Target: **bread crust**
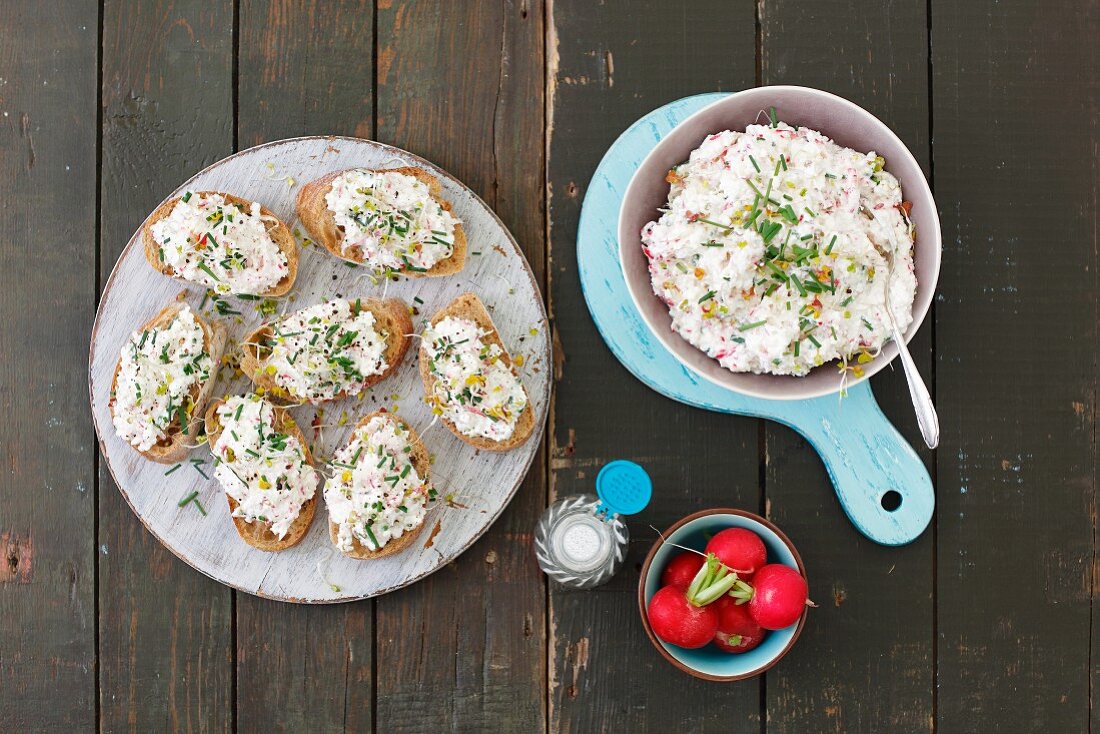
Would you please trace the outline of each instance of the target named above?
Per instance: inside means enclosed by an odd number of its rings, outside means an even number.
[[[344,551],[339,548],[338,541],[339,526],[329,519],[329,535],[334,546],[347,556],[362,560],[378,559],[398,553],[411,545],[424,529],[427,522],[423,522],[413,530],[405,532],[400,538],[387,542],[380,550],[372,551],[361,544],[353,534],[351,551]],[[417,433],[402,419],[395,414],[380,410],[371,413],[363,418],[357,423],[356,428],[365,427],[374,417],[382,417],[395,422],[409,433],[409,440],[412,446],[412,451],[410,455],[411,462],[419,475],[426,481],[430,481],[430,455]],[[367,458],[362,456],[361,461]]]
[[[203,415],[203,408],[211,393],[216,380],[226,342],[227,334],[225,327],[217,321],[207,322],[196,311],[191,312],[203,332],[205,349],[210,356],[212,364],[210,374],[207,380],[192,387],[191,393],[194,404],[191,420],[185,433],[176,418],[172,419],[164,440],[143,451],[127,442],[130,447],[148,459],[161,464],[176,464],[189,454],[200,433],[203,421],[198,417]],[[139,329],[144,330],[169,326],[186,304],[177,301],[167,305]],[[111,397],[109,401],[109,407],[113,420],[115,407],[114,395],[122,360],[120,356],[111,381]]]
[[[255,521],[250,522],[232,514],[240,504],[223,490],[229,505],[231,518],[238,533],[243,540],[253,547],[263,551],[276,552],[295,546],[305,537],[312,523],[315,514],[320,487],[318,487],[313,496],[304,503],[298,515],[290,526],[286,535],[280,539],[270,528],[270,523]],[[274,404],[275,426],[283,432],[296,438],[302,447],[306,463],[312,465],[313,458],[305,437],[287,410]],[[209,445],[213,452],[213,447],[221,433],[221,427],[217,415],[218,408],[225,402],[221,398],[212,402],[206,412],[204,422]]]
[[[261,204],[261,216],[265,217],[264,224],[271,238],[287,258],[288,270],[286,275],[274,286],[265,292],[256,294],[246,294],[267,297],[279,297],[288,293],[296,280],[299,263],[298,246],[289,228],[272,212]],[[150,265],[159,272],[185,282],[194,282],[181,277],[174,272],[173,268],[160,260],[159,247],[152,234],[152,225],[169,216],[181,197],[176,197],[161,204],[148,219],[143,228],[142,236],[145,256]],[[223,197],[227,203],[244,206],[248,210],[252,202],[228,193],[216,191],[198,191],[193,193],[198,196],[217,194]]]
[[[430,321],[433,326],[444,318],[453,317],[472,320],[489,333],[483,339],[488,343],[495,343],[502,351],[501,358],[519,380],[512,358],[501,338],[486,307],[474,293],[468,292],[459,296],[447,306],[435,314]],[[460,432],[452,422],[441,416],[441,420],[452,433],[466,443],[479,449],[501,452],[510,450],[522,445],[529,439],[535,428],[534,413],[529,394],[520,379],[520,384],[527,399],[527,406],[519,417],[512,435],[502,442],[479,436],[469,436]],[[422,339],[419,351],[419,370],[427,397],[434,394],[435,379],[430,370],[430,357]]]
[[[382,373],[369,376],[363,384],[363,389],[369,388],[393,374],[403,361],[408,350],[413,326],[407,304],[398,298],[378,299],[359,299],[362,308],[373,313],[378,328],[387,332],[384,357],[388,366]],[[264,373],[265,359],[260,353],[259,343],[272,333],[273,324],[266,324],[246,335],[241,344],[241,369],[257,387],[264,387],[265,394],[274,401],[286,403],[298,403],[305,401],[305,397],[293,395],[276,383],[274,379]],[[313,404],[335,401],[347,397],[346,389],[328,399],[309,401]],[[354,309],[355,299],[347,299]]]
[[[315,242],[319,243],[331,254],[345,261],[361,264],[365,261],[363,257],[350,256],[342,251],[344,233],[336,223],[334,215],[328,208],[325,198],[335,179],[351,168],[332,172],[303,186],[299,192],[296,207],[299,220]],[[456,223],[455,228],[453,253],[449,257],[438,262],[425,272],[402,270],[398,272],[407,277],[440,277],[455,274],[462,270],[465,264],[467,252],[467,240],[461,223]],[[441,198],[442,187],[438,179],[422,169],[411,166],[387,169],[364,169],[374,172],[393,172],[413,176],[428,185],[433,199],[446,211],[453,212],[451,203]]]

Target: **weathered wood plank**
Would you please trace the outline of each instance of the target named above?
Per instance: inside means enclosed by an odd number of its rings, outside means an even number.
[[[373,3],[356,0],[338,3],[304,3],[259,0],[241,3],[240,15],[238,139],[242,148],[280,138],[314,134],[341,134],[373,137]],[[372,729],[373,601],[328,607],[299,607],[239,594],[237,600],[237,679],[239,694],[236,702],[238,727],[244,731],[363,731]]]
[[[373,138],[373,35],[374,3],[370,0],[307,1],[287,0],[241,0],[239,14],[238,147],[245,148],[272,140],[311,134],[336,134]]]
[[[931,729],[933,717],[933,532],[930,528],[917,542],[902,548],[883,548],[855,532],[836,500],[820,459],[808,444],[782,425],[767,423],[766,491],[771,519],[781,526],[798,546],[807,565],[812,597],[818,602],[796,647],[780,665],[766,675],[768,731],[922,731]],[[768,0],[760,5],[762,84],[802,84],[837,93],[869,109],[898,133],[929,174],[929,152],[926,8],[923,0],[908,0],[888,5],[837,0],[809,3],[790,0]],[[932,452],[924,449],[900,367],[873,378],[875,392],[885,411],[931,466]],[[927,380],[932,364],[931,327],[928,322],[909,347]],[[885,695],[867,696],[874,689],[882,689]]]
[[[381,2],[378,9],[377,137],[433,160],[469,185],[495,209],[517,238],[541,283],[544,275],[543,193],[543,7],[535,1],[483,0],[469,3]],[[376,600],[377,718],[391,731],[495,730],[532,732],[544,729],[545,647],[544,587],[531,553],[531,532],[545,499],[545,464],[541,454],[512,504],[492,529],[454,564],[410,588]]]
[[[97,8],[90,2],[61,2],[48,6],[31,1],[5,3],[0,31],[0,201],[0,256],[6,264],[0,271],[0,407],[5,415],[0,435],[5,454],[0,493],[0,731],[89,731],[95,724],[94,440],[86,404],[86,353],[94,303],[95,224]]]
[[[938,537],[938,720],[942,731],[1085,731],[1090,713],[1090,595],[1095,589],[1097,332],[1097,150],[1100,140],[1097,116],[1100,68],[1094,40],[1100,35],[1100,15],[1095,4],[1073,5],[1056,12],[1032,3],[932,2],[932,32],[936,192],[942,207],[946,251],[936,325],[938,360],[937,385],[944,431],[937,464],[940,483]]]
[[[106,279],[122,248],[150,210],[183,179],[233,150],[232,58],[233,54],[233,2],[142,2],[114,0],[104,6],[100,284]],[[99,569],[101,725],[104,731],[176,729],[228,732],[233,722],[232,592],[185,566],[146,531],[128,507],[101,462],[99,509],[100,533]]]
[[[755,70],[754,3],[692,2],[673,7],[664,2],[596,3],[554,0],[548,74],[553,114],[548,163],[553,316],[565,357],[552,420],[551,484],[555,497],[591,491],[599,466],[614,458],[630,458],[648,468],[656,491],[648,510],[629,521],[634,538],[627,564],[612,582],[592,593],[551,589],[551,730],[556,731],[760,731],[760,692],[757,680],[724,687],[690,678],[666,663],[650,646],[637,615],[636,593],[639,565],[656,535],[647,525],[663,528],[688,513],[708,507],[730,506],[759,510],[759,421],[687,408],[652,394],[621,367],[602,342],[590,318],[576,276],[575,233],[586,184],[610,142],[637,117],[673,99],[701,92],[738,89],[753,85]]]

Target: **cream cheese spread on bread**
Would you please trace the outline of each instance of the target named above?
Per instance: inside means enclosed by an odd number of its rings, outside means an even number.
[[[405,271],[424,272],[453,254],[455,239],[455,225],[460,221],[433,198],[428,185],[414,176],[399,172],[351,169],[336,177],[324,198],[337,224],[343,231],[342,249],[345,254],[358,253],[364,263],[374,271]]]
[[[112,419],[119,436],[143,452],[166,437],[167,428],[177,419],[184,433],[193,417],[193,388],[209,378],[213,365],[207,349],[203,330],[188,306],[184,305],[166,328],[155,327],[133,333],[121,352],[120,364],[113,397]]]
[[[362,390],[365,378],[384,372],[388,367],[384,357],[387,335],[378,330],[374,316],[370,311],[344,299],[337,299],[297,311],[273,324],[269,335],[261,346],[264,356],[264,369],[269,377],[293,396],[313,401],[332,399],[339,394],[356,395]]]
[[[726,131],[708,136],[685,162],[668,173],[672,191],[659,219],[645,225],[641,234],[654,292],[668,305],[674,330],[730,371],[800,375],[832,359],[866,361],[891,337],[886,297],[888,279],[889,297],[896,321],[903,333],[910,323],[916,283],[912,253],[913,235],[898,180],[883,170],[883,158],[840,146],[818,131],[779,124],[748,126],[744,132]],[[893,270],[880,251],[892,254]]]
[[[275,424],[276,411],[270,403],[255,395],[230,397],[217,408],[218,422],[222,429],[215,444],[211,448],[216,460],[215,475],[229,496],[238,503],[232,514],[249,522],[259,521],[270,524],[270,530],[281,539],[285,536],[306,502],[314,496],[318,482],[317,474],[306,458],[304,449],[297,437],[283,432]]]
[[[421,525],[426,514],[428,501],[434,498],[436,492],[425,479],[419,475],[412,461],[413,448],[409,433],[395,420],[376,415],[363,426],[357,427],[348,445],[337,451],[332,462],[336,474],[325,482],[324,494],[331,522],[338,526],[337,545],[343,552],[352,551],[354,539],[371,551],[375,551]]]
[[[433,412],[447,419],[464,435],[482,437],[501,442],[513,435],[519,415],[527,408],[527,396],[521,384],[503,357],[504,351],[496,343],[482,341],[484,335],[476,322],[465,318],[447,317],[426,329],[423,335],[423,344],[428,356],[430,374],[434,377],[433,392],[427,399],[433,407]]]
[[[187,280],[205,285],[219,293],[261,295],[276,286],[289,272],[288,259],[269,234],[262,216],[260,204],[253,202],[248,210],[228,202],[221,194],[186,192],[167,216],[154,223],[149,230],[158,247],[158,256],[163,264],[171,267],[175,274]]]

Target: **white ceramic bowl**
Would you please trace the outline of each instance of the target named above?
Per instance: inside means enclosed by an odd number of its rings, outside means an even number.
[[[834,362],[819,367],[802,377],[730,372],[673,331],[668,308],[652,291],[647,259],[643,254],[640,233],[646,223],[659,217],[658,209],[666,204],[670,188],[664,177],[670,169],[686,160],[708,135],[726,130],[744,130],[747,125],[766,119],[760,112],[774,106],[781,121],[818,130],[840,145],[863,151],[874,151],[886,159],[886,169],[900,181],[904,198],[912,203],[911,217],[917,233],[914,254],[917,290],[913,306],[913,319],[905,335],[907,343],[918,330],[930,308],[939,274],[942,244],[937,209],[930,189],[917,161],[903,143],[883,122],[852,102],[820,90],[795,86],[770,86],[737,92],[696,112],[671,130],[643,160],[628,185],[620,211],[618,227],[621,263],[630,295],[650,330],[671,353],[689,369],[717,385],[739,393],[770,399],[807,399],[839,391],[843,379]],[[864,380],[883,369],[899,352],[891,341],[873,361],[864,365]],[[849,375],[849,387],[859,381]]]

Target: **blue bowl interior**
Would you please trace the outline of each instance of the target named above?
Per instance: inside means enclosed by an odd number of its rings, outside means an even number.
[[[722,651],[713,644],[697,649],[687,649],[659,641],[669,654],[687,666],[699,672],[715,676],[735,676],[748,674],[763,668],[779,657],[793,637],[798,626],[797,622],[788,628],[767,632],[765,639],[757,648],[745,653],[733,654]],[[667,538],[671,542],[701,551],[705,548],[708,538],[722,530],[733,527],[750,529],[761,537],[767,549],[769,563],[780,563],[798,569],[795,557],[781,539],[772,530],[752,519],[738,515],[716,514],[698,518],[683,525]],[[645,581],[646,605],[660,587],[660,577],[667,563],[676,555],[684,551],[665,543],[656,551]]]

